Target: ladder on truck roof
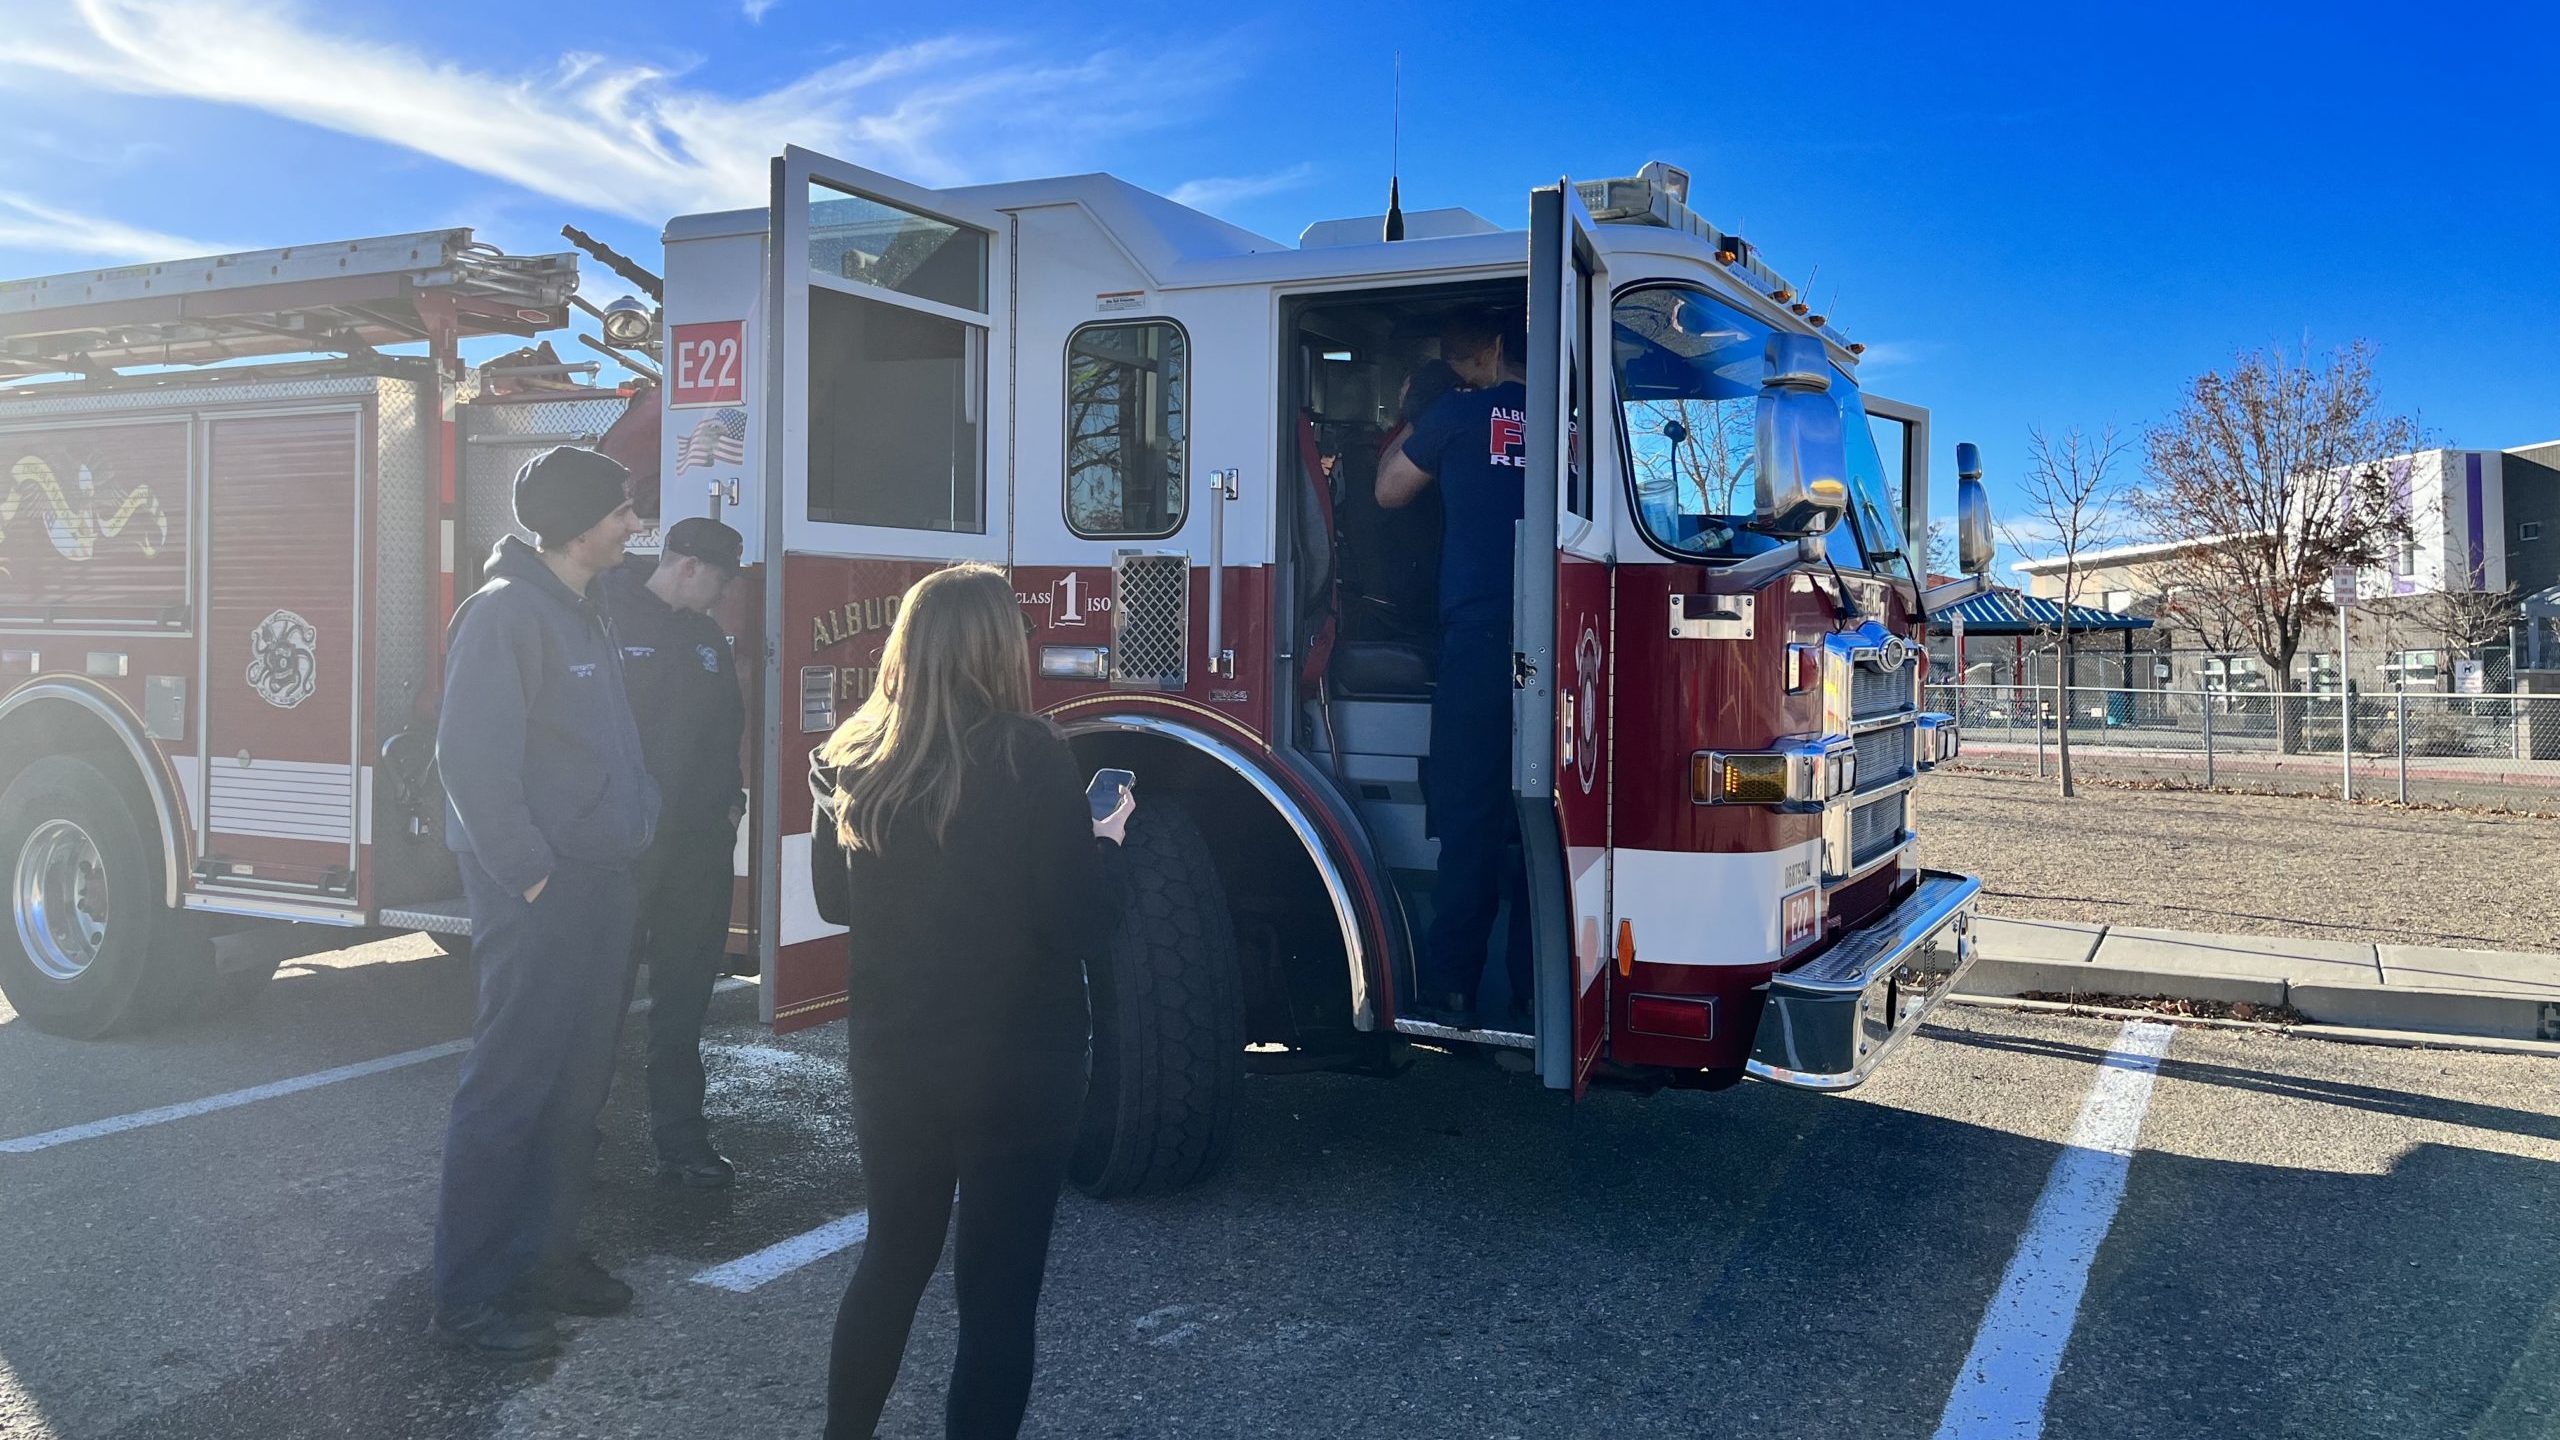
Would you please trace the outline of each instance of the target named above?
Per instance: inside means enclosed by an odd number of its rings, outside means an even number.
[[[0,282],[0,380],[61,372],[101,377],[125,366],[187,365],[268,355],[332,352],[361,355],[380,345],[443,341],[490,334],[529,336],[565,325],[579,270],[574,253],[514,257],[475,240],[467,227],[277,248]]]

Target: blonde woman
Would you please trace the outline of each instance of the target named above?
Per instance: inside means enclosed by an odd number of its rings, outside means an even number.
[[[960,1337],[945,1413],[949,1436],[1014,1436],[1024,1413],[1033,1374],[1036,1309],[1054,1213],[1082,1114],[1090,1026],[1084,979],[1118,919],[1117,851],[1134,804],[1126,791],[1108,818],[1094,821],[1074,757],[1057,731],[1031,713],[1027,627],[1003,572],[973,564],[934,573],[907,591],[887,642],[875,691],[813,756],[813,886],[824,918],[851,925],[848,1022],[852,1088],[870,1218],[865,1250],[836,1315],[829,1380],[828,1437],[871,1437],[896,1376],[917,1303],[940,1258],[958,1190],[955,1268]]]

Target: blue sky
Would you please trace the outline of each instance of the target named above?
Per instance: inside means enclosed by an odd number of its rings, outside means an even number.
[[[907,12],[805,0],[634,0],[606,7],[465,0],[0,0],[13,34],[1,49],[0,276],[465,223],[508,249],[551,249],[567,221],[651,259],[661,218],[686,210],[761,203],[766,155],[795,142],[932,184],[1104,168],[1284,240],[1311,220],[1379,209],[1388,165],[1390,55],[1404,53],[1403,179],[1407,206],[1462,205],[1516,226],[1533,184],[1630,172],[1651,157],[1688,167],[1697,209],[1747,236],[1871,352],[1866,384],[1934,409],[1942,477],[1954,439],[1981,442],[2003,510],[2032,426],[2141,429],[2168,410],[2182,381],[2244,347],[2374,341],[2383,396],[2449,445],[2500,447],[2560,437],[2560,24],[2548,9],[2466,4],[2440,24],[2406,7],[2002,7],[1625,5],[1589,10],[1437,4],[1203,8],[1135,0],[1093,14],[1010,1]]]

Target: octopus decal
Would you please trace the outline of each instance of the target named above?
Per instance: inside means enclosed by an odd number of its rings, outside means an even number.
[[[102,482],[88,461],[78,464],[72,487],[66,492],[52,466],[40,456],[24,455],[10,466],[6,495],[0,495],[0,541],[4,541],[22,511],[32,505],[40,507],[48,539],[61,558],[77,562],[92,559],[101,541],[129,535],[144,556],[156,556],[168,538],[168,518],[147,483],[125,491]]]
[[[265,702],[278,708],[294,708],[311,696],[316,688],[316,629],[307,619],[289,610],[275,610],[257,626],[252,638],[252,656],[247,671],[247,682]]]

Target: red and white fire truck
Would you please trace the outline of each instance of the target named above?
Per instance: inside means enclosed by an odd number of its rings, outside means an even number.
[[[935,191],[795,148],[774,160],[769,208],[671,220],[659,278],[597,249],[658,300],[618,305],[605,332],[644,385],[592,388],[547,355],[462,367],[462,339],[560,329],[574,300],[576,256],[497,256],[460,230],[0,285],[0,376],[68,376],[0,392],[0,851],[15,927],[0,934],[0,983],[32,1023],[89,1035],[259,983],[273,960],[227,963],[210,932],[256,919],[465,933],[429,750],[443,620],[509,517],[506,479],[535,446],[586,440],[656,468],[661,515],[716,514],[746,534],[748,575],[726,603],[749,687],[752,815],[740,838],[733,947],[761,972],[764,1019],[793,1028],[841,1013],[843,948],[810,900],[804,756],[868,691],[903,589],[954,560],[1006,565],[1033,633],[1039,702],[1089,762],[1139,776],[1128,926],[1093,984],[1096,1081],[1076,1178],[1096,1194],[1180,1186],[1217,1164],[1248,1067],[1387,1066],[1413,1041],[1514,1051],[1547,1086],[1856,1085],[1963,971],[1976,880],[1917,868],[1911,787],[1958,739],[1920,700],[1923,614],[1979,587],[1991,550],[1979,481],[1959,482],[1964,579],[1926,592],[1927,413],[1861,392],[1854,346],[1745,243],[1694,214],[1677,169],[1531,191],[1525,231],[1452,209],[1316,224],[1293,245],[1265,239],[1103,174]],[[1518,314],[1528,334],[1527,518],[1517,532],[1513,790],[1522,825],[1533,983],[1525,1029],[1450,1031],[1409,1014],[1437,853],[1420,801],[1431,691],[1431,519],[1379,509],[1370,487],[1405,377],[1433,357],[1441,319],[1461,305]],[[207,369],[203,361],[291,352],[339,359]]]

